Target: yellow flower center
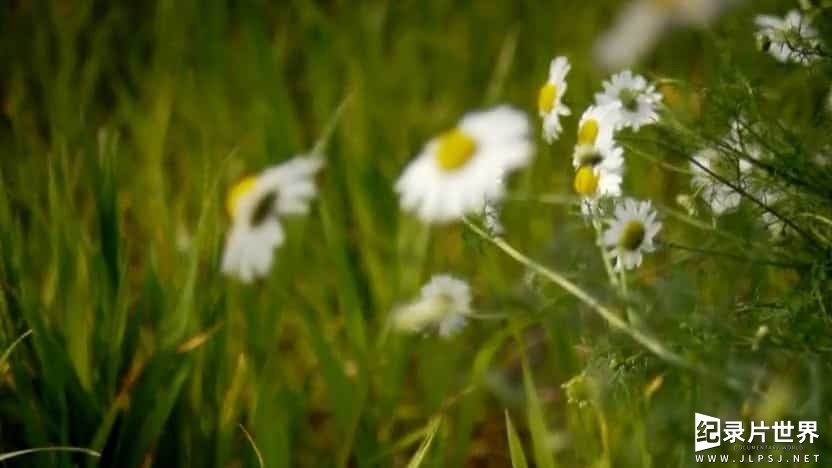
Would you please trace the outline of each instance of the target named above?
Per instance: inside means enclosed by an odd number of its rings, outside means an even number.
[[[226,206],[229,216],[235,217],[236,212],[240,199],[251,191],[255,186],[257,178],[254,176],[248,176],[233,186],[229,192],[226,202]]]
[[[642,243],[646,234],[644,225],[640,221],[632,220],[627,223],[622,231],[618,241],[619,247],[629,251],[635,251]]]
[[[580,127],[578,133],[578,144],[593,145],[595,144],[599,131],[599,125],[597,119],[587,119]]]
[[[541,88],[538,95],[538,108],[541,113],[548,114],[553,109],[556,97],[557,97],[557,86],[552,83],[546,83]]]
[[[454,128],[444,133],[439,137],[438,146],[436,154],[436,160],[441,169],[448,171],[452,171],[458,169],[466,164],[474,154],[476,149],[476,141],[458,128]]]
[[[577,193],[584,196],[590,196],[594,195],[598,187],[599,181],[599,176],[595,174],[591,166],[580,166],[575,175],[574,182],[574,188]]]

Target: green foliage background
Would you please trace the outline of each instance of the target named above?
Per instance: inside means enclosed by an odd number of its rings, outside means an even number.
[[[691,250],[666,246],[631,277],[631,295],[625,302],[607,281],[593,235],[572,206],[547,203],[549,195],[571,195],[571,148],[577,118],[607,75],[591,61],[591,46],[623,2],[454,2],[446,0],[369,2],[15,1],[0,9],[2,118],[0,133],[0,351],[31,330],[0,362],[0,453],[36,447],[75,446],[101,451],[101,458],[55,451],[6,460],[2,466],[258,466],[258,449],[267,467],[387,467],[421,461],[422,466],[532,467],[693,466],[693,412],[744,420],[818,420],[820,438],[803,452],[832,457],[830,406],[830,170],[809,162],[832,143],[826,100],[832,73],[827,58],[810,68],[780,64],[754,48],[753,13],[782,13],[795,5],[786,1],[754,1],[730,12],[712,27],[673,31],[634,69],[664,84],[667,122],[627,138],[627,193],[655,201],[664,220],[663,239]],[[629,306],[639,312],[638,326],[706,374],[668,363],[610,327],[585,306],[459,224],[429,229],[399,212],[392,182],[425,141],[470,110],[506,101],[535,115],[535,97],[553,55],[567,54],[573,65],[566,99],[573,111],[561,140],[551,147],[540,143],[533,165],[511,179],[512,196],[504,208],[507,241],[539,263],[564,274],[618,311]],[[345,97],[350,96],[330,144],[312,215],[290,220],[287,240],[268,279],[247,287],[218,274],[226,221],[224,193],[239,178],[311,148]],[[790,188],[788,215],[806,234],[772,242],[752,204],[713,223],[704,207],[692,218],[674,200],[690,190],[687,159],[696,148],[720,138],[739,114],[760,126],[760,138],[777,156],[765,182]],[[447,272],[470,280],[477,310],[504,318],[475,321],[455,340],[385,333],[389,309],[412,296],[431,274]],[[830,45],[828,13],[823,9],[815,20]]]

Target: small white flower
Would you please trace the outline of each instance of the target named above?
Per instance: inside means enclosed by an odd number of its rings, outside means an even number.
[[[584,216],[589,217],[599,213],[598,210],[600,200],[607,197],[617,197],[621,196],[621,185],[623,181],[623,172],[619,171],[611,171],[600,168],[593,168],[590,166],[582,166],[576,172],[574,180],[574,189],[582,197],[581,204],[581,211]]]
[[[394,329],[405,332],[418,333],[430,328],[435,328],[441,336],[446,338],[451,336],[463,328],[467,322],[467,317],[472,313],[470,305],[471,298],[469,285],[464,281],[446,274],[432,276],[430,281],[421,288],[420,296],[416,301],[397,308],[392,312],[391,323]]]
[[[729,182],[736,187],[744,189],[747,185],[747,175],[751,170],[752,166],[748,161],[727,156],[715,149],[709,148],[695,153],[690,164],[693,174],[691,182],[695,189],[699,191],[701,197],[710,207],[715,216],[719,216],[738,207],[743,196],[729,185],[712,176],[709,171]]]
[[[583,114],[579,123],[577,141],[573,155],[573,166],[576,170],[573,186],[576,192],[583,197],[582,210],[585,216],[590,216],[598,200],[603,197],[620,196],[624,167],[623,149],[615,143],[614,136],[621,106],[620,102],[616,101],[600,106],[590,106]]]
[[[566,105],[562,103],[562,99],[567,89],[566,77],[571,67],[566,57],[559,56],[552,60],[550,64],[549,75],[546,82],[539,91],[538,96],[538,110],[539,114],[543,119],[543,137],[546,142],[551,143],[557,139],[562,131],[562,127],[560,121],[560,116],[567,116],[571,114],[570,110]]]
[[[736,119],[731,122],[731,127],[729,132],[724,138],[724,144],[733,152],[750,159],[759,161],[768,158],[763,149],[754,139],[755,138],[750,129],[754,126],[750,126],[742,119]]]
[[[621,195],[621,185],[623,181],[624,166],[623,153],[622,149],[615,145],[608,145],[596,148],[593,158],[586,154],[581,157],[585,161],[576,168],[573,184],[573,188],[582,198],[581,208],[584,216],[590,216],[594,213],[599,200],[605,197],[617,197]]]
[[[485,203],[501,201],[506,191],[502,179],[510,172],[527,165],[533,154],[534,147],[530,139],[529,122],[524,114],[508,106],[501,106],[491,110],[470,113],[463,117],[458,126],[429,141],[421,152],[405,169],[395,185],[403,209],[414,213],[423,221],[431,223],[445,223],[462,218],[465,214],[481,212]]]
[[[742,195],[735,187],[744,191],[750,189],[749,176],[753,168],[752,160],[760,161],[767,157],[762,147],[755,141],[746,122],[741,119],[732,121],[730,130],[722,141],[723,150],[712,148],[705,149],[695,153],[690,164],[691,169],[694,173],[691,181],[692,185],[699,191],[702,198],[710,207],[713,213],[718,216],[736,209],[741,201]],[[729,183],[723,182],[720,178]],[[714,177],[711,173],[719,177]]]
[[[594,52],[597,63],[608,69],[619,69],[630,66],[647,53],[657,44],[664,33],[674,27],[696,25],[704,25],[716,18],[720,13],[739,2],[732,0],[634,0],[624,6],[610,29],[597,40]]]
[[[758,37],[762,38],[764,46],[773,57],[782,63],[793,62],[808,65],[818,57],[807,53],[805,49],[813,47],[818,44],[818,31],[811,26],[806,18],[797,10],[790,10],[784,18],[768,15],[759,15],[754,19],[758,29]]]
[[[593,148],[609,147],[615,144],[614,135],[619,123],[621,103],[616,101],[600,106],[592,105],[587,108],[582,115],[578,125],[577,140],[573,157],[573,166],[577,168],[585,163],[579,159],[588,153],[596,152]]]
[[[232,221],[231,229],[226,240],[221,267],[222,273],[235,277],[244,282],[250,282],[257,278],[265,276],[271,268],[273,262],[274,250],[284,242],[285,236],[278,216],[289,214],[303,214],[308,212],[310,200],[315,196],[317,191],[313,179],[314,175],[323,165],[323,160],[319,157],[309,157],[299,156],[279,165],[267,169],[257,175],[245,178],[231,189],[227,201],[227,208]]]
[[[615,269],[633,269],[641,265],[644,253],[655,251],[654,238],[662,228],[662,224],[656,220],[656,213],[649,201],[639,201],[627,198],[617,205],[614,212],[614,218],[607,229],[603,234],[602,242],[615,259]]]
[[[629,127],[637,131],[643,125],[654,123],[659,120],[656,109],[663,96],[657,92],[654,85],[650,83],[640,75],[634,75],[629,69],[612,76],[609,80],[603,83],[604,92],[595,94],[596,105],[601,106],[615,102],[620,102],[618,123],[619,127]]]

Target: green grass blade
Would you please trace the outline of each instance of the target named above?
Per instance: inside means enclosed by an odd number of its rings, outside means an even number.
[[[4,462],[11,459],[30,454],[48,452],[69,452],[82,453],[94,457],[101,457],[100,453],[86,448],[72,447],[59,446],[55,447],[44,447],[27,449],[0,454],[0,462]]]
[[[541,468],[557,468],[551,452],[546,445],[549,437],[549,432],[546,425],[543,406],[537,394],[535,383],[528,362],[528,358],[526,354],[526,346],[517,321],[515,320],[512,325],[519,348],[522,363],[523,383],[526,401],[527,422],[531,434],[535,464]]]
[[[421,466],[429,450],[436,433],[440,427],[441,421],[441,417],[435,417],[429,424],[425,437],[419,447],[410,460],[406,468],[417,468]]]
[[[0,354],[0,371],[2,369],[14,348],[27,337],[33,333],[33,330],[28,330],[19,337],[13,342],[11,344],[1,356]]]
[[[507,409],[505,412],[505,417],[507,436],[510,453],[512,468],[527,468],[528,466],[524,451],[523,450],[522,444],[509,415]]]
[[[244,434],[254,453],[258,461],[258,467],[263,468],[264,467],[264,463],[262,455],[250,433],[248,432],[242,424],[238,425]]]

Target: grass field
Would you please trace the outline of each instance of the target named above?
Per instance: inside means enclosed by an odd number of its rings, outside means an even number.
[[[819,438],[796,452],[761,449],[736,451],[727,443],[710,452],[732,455],[726,466],[742,466],[740,455],[789,456],[780,466],[832,466],[832,164],[832,125],[829,97],[832,62],[823,45],[812,64],[781,63],[757,47],[753,17],[761,13],[784,15],[797,2],[765,0],[741,3],[709,24],[670,28],[631,68],[656,84],[663,97],[659,123],[620,136],[627,166],[623,189],[628,196],[653,201],[662,224],[657,251],[627,275],[608,274],[592,225],[582,217],[573,187],[572,154],[578,120],[612,70],[597,66],[593,46],[628,1],[463,1],[287,2],[19,0],[0,7],[0,454],[2,467],[172,467],[696,467],[694,412],[740,422],[817,421]],[[505,103],[528,113],[536,146],[533,161],[507,179],[508,194],[501,206],[505,235],[494,238],[477,217],[432,226],[401,210],[394,182],[423,145],[468,112]],[[285,218],[285,239],[267,276],[248,284],[219,271],[229,224],[225,197],[236,181],[317,147],[326,164],[315,179],[318,191],[308,215]],[[749,136],[769,154],[755,183],[781,191],[776,207],[745,192],[737,210],[715,217],[695,192],[689,160],[697,150],[719,141],[736,118],[748,122]],[[390,326],[391,310],[415,297],[424,283],[442,272],[468,281],[477,315],[456,337],[399,333]],[[564,54],[572,64],[565,101],[571,108],[561,138],[551,145],[541,140],[537,98],[553,57]],[[823,42],[832,48],[832,9],[822,0],[807,13]],[[760,223],[765,212],[786,227],[775,237]],[[791,454],[811,455],[811,462],[792,462]]]

